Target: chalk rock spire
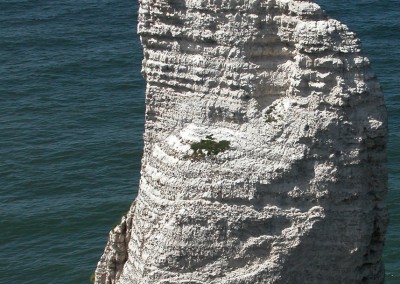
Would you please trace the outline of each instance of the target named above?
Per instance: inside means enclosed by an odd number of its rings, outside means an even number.
[[[138,31],[144,51],[142,72],[146,80],[146,118],[141,176],[139,193],[128,214],[110,234],[109,242],[96,270],[96,283],[144,284],[205,283],[219,284],[356,283],[384,283],[384,268],[381,256],[387,222],[385,199],[387,184],[386,158],[387,120],[383,97],[379,84],[369,67],[369,60],[361,54],[359,40],[347,27],[336,20],[328,18],[317,4],[309,1],[291,0],[140,0]]]

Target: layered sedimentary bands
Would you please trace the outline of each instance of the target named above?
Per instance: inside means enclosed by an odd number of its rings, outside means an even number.
[[[144,49],[143,74],[147,82],[144,150],[139,194],[126,217],[110,234],[109,242],[96,270],[96,283],[149,284],[196,283],[232,284],[258,283],[383,283],[384,271],[381,256],[387,222],[387,214],[384,201],[387,187],[386,156],[386,110],[378,82],[369,68],[369,61],[361,54],[359,41],[345,25],[324,15],[318,5],[308,1],[265,0],[141,0],[138,29]]]

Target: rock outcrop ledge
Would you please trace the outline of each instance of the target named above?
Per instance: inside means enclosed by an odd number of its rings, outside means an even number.
[[[384,283],[382,252],[388,217],[385,202],[387,187],[386,155],[387,125],[386,109],[379,84],[369,67],[369,61],[361,53],[359,40],[344,24],[327,17],[318,5],[309,1],[279,0],[140,0],[138,30],[144,50],[143,74],[147,82],[144,145],[139,193],[127,216],[110,234],[110,240],[96,270],[96,283],[144,284],[203,283],[223,284],[294,283]],[[225,146],[218,151],[212,148],[219,143]]]

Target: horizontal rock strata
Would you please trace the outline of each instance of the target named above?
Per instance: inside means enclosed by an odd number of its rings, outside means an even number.
[[[384,271],[381,255],[387,222],[387,214],[384,200],[387,186],[386,156],[387,124],[386,111],[379,84],[369,67],[369,61],[361,54],[359,40],[346,26],[325,16],[318,5],[308,1],[270,0],[140,0],[138,30],[144,50],[143,74],[147,82],[146,97],[146,117],[140,191],[129,213],[129,237],[118,228],[111,233],[109,244],[96,271],[96,283],[146,284],[199,283],[225,284],[264,283],[383,283]],[[221,151],[198,150],[195,154],[193,144],[214,146],[223,140],[229,145]]]

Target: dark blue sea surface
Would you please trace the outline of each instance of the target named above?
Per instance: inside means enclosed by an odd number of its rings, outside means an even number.
[[[1,0],[0,5],[0,283],[87,283],[104,248],[109,231],[128,209],[137,192],[142,146],[142,137],[144,118],[144,82],[140,73],[142,50],[136,32],[138,2],[125,0],[35,0]],[[385,249],[386,283],[400,284],[400,158],[399,136],[400,129],[400,0],[379,0],[335,1],[321,0],[317,2],[333,17],[347,24],[361,38],[365,54],[372,60],[374,70],[381,82],[389,112],[390,141],[389,146],[389,188],[388,201],[391,220]]]
[[[142,51],[136,32],[137,5],[136,1],[74,0],[38,0],[34,1],[14,0],[7,1],[1,0],[0,5],[0,226],[0,283],[35,283],[39,284],[56,283],[89,283],[89,279],[104,248],[109,231],[127,210],[137,191],[142,145],[142,136],[144,120],[144,82],[140,74]]]

